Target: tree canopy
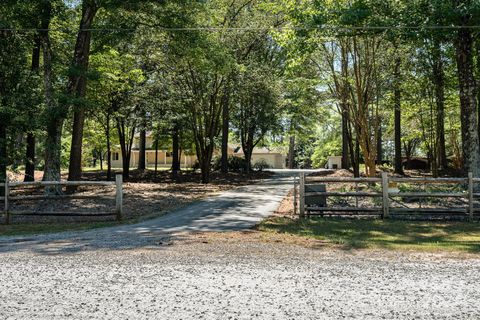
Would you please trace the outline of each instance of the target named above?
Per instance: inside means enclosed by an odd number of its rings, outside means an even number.
[[[229,0],[133,1],[99,0],[64,1],[60,0],[20,1],[6,0],[0,8],[0,181],[5,179],[7,170],[25,169],[25,180],[32,179],[34,170],[43,170],[45,180],[59,180],[61,169],[69,169],[69,180],[79,180],[83,166],[98,161],[107,163],[107,178],[111,179],[111,154],[118,146],[122,156],[124,177],[128,180],[133,139],[139,134],[141,150],[145,150],[145,132],[152,132],[156,143],[174,154],[173,173],[178,172],[181,152],[196,154],[204,183],[208,183],[215,155],[221,154],[222,171],[227,171],[228,145],[241,145],[246,161],[245,171],[251,170],[254,147],[274,148],[288,155],[285,165],[289,167],[323,167],[328,156],[342,155],[342,165],[357,174],[375,175],[378,165],[390,165],[398,174],[412,158],[425,158],[433,175],[451,172],[480,176],[479,108],[480,48],[480,2],[471,0],[428,1],[358,0],[340,1],[314,0]],[[138,169],[144,170],[146,159],[141,159]]]

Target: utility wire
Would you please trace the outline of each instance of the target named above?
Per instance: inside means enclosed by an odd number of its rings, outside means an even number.
[[[292,26],[270,27],[151,27],[143,28],[149,30],[170,32],[195,31],[213,31],[217,32],[228,31],[267,31],[271,30],[284,31],[332,30],[351,30],[355,31],[368,30],[378,30],[382,31],[391,30],[441,30],[480,29],[480,25],[463,26],[453,25],[446,26],[444,25],[406,26],[346,26],[325,25],[321,26],[302,26],[298,27]],[[15,32],[29,32],[64,31],[77,31],[77,29],[54,28],[46,29],[24,28],[0,28],[0,31]],[[92,32],[134,32],[138,30],[133,28],[90,28],[88,29],[82,29],[79,31]]]

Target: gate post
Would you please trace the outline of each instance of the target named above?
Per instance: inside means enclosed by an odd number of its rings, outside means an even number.
[[[294,176],[294,182],[293,187],[294,185],[293,194],[294,192],[293,196],[294,200],[293,198],[294,203],[293,201],[294,213],[294,217],[297,213],[297,177]]]
[[[123,178],[122,174],[116,174],[116,178],[115,182],[116,186],[116,216],[118,221],[122,220],[123,210],[123,185],[122,187],[123,182]]]
[[[303,172],[301,172],[299,176],[300,183],[299,186],[300,205],[300,217],[304,217],[305,215],[305,173]]]
[[[10,191],[9,184],[9,178],[7,174],[4,185],[4,206],[5,220],[5,224],[9,224],[10,222],[9,202],[9,195]]]
[[[389,204],[388,185],[388,175],[386,172],[382,172],[382,205],[383,211],[382,218],[388,218],[389,216]]]
[[[468,211],[469,217],[469,221],[473,221],[474,205],[473,206],[474,198],[474,191],[473,174],[474,173],[470,172],[468,174],[468,200],[469,206]]]

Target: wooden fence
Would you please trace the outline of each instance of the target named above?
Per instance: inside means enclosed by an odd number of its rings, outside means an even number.
[[[4,204],[3,212],[0,207],[0,214],[5,215],[5,223],[9,225],[12,215],[22,215],[26,216],[30,215],[43,216],[116,216],[116,220],[121,220],[123,213],[123,179],[121,174],[117,174],[115,181],[46,181],[24,182],[10,182],[7,176],[6,183],[0,183],[0,188],[4,188],[4,196],[0,198],[0,204],[2,200]],[[12,211],[10,203],[24,200],[47,200],[76,199],[96,198],[99,196],[93,195],[67,194],[57,195],[42,194],[38,195],[28,195],[12,196],[11,192],[12,188],[31,187],[48,187],[50,186],[115,186],[115,210],[106,212],[71,212],[19,211]]]
[[[380,215],[383,219],[391,216],[424,214],[437,215],[450,215],[463,216],[472,221],[475,215],[480,213],[480,208],[475,208],[474,203],[476,198],[480,197],[480,193],[474,193],[474,185],[480,183],[480,178],[474,178],[470,172],[466,178],[414,178],[388,177],[387,173],[382,173],[381,177],[370,178],[316,177],[307,176],[301,172],[298,178],[294,180],[294,213],[297,214],[297,197],[300,216],[320,214],[321,215]],[[448,192],[422,192],[412,191],[402,192],[394,187],[400,184],[453,186],[460,190]],[[429,198],[444,199],[448,202],[448,206],[443,208],[433,207],[422,207],[423,199]],[[355,198],[355,205],[329,206],[327,202],[328,197],[343,198]],[[335,190],[331,191],[326,187],[333,184],[354,185],[355,191]],[[370,202],[373,206],[359,205],[358,198],[366,198],[379,199]],[[421,207],[410,207],[404,204],[408,200],[408,205],[417,204]],[[360,191],[359,184],[368,185]],[[402,206],[392,206],[393,202]],[[452,199],[461,200],[460,204]]]

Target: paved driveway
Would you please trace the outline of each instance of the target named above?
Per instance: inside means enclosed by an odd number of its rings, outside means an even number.
[[[0,237],[0,252],[17,250],[56,251],[60,250],[69,252],[83,250],[87,248],[131,248],[148,245],[152,240],[163,234],[176,234],[184,232],[215,231],[229,231],[249,229],[274,212],[293,184],[293,176],[302,171],[311,172],[307,170],[277,170],[272,178],[257,184],[236,188],[194,203],[163,216],[136,224],[84,231],[67,232],[43,235],[18,237]]]

